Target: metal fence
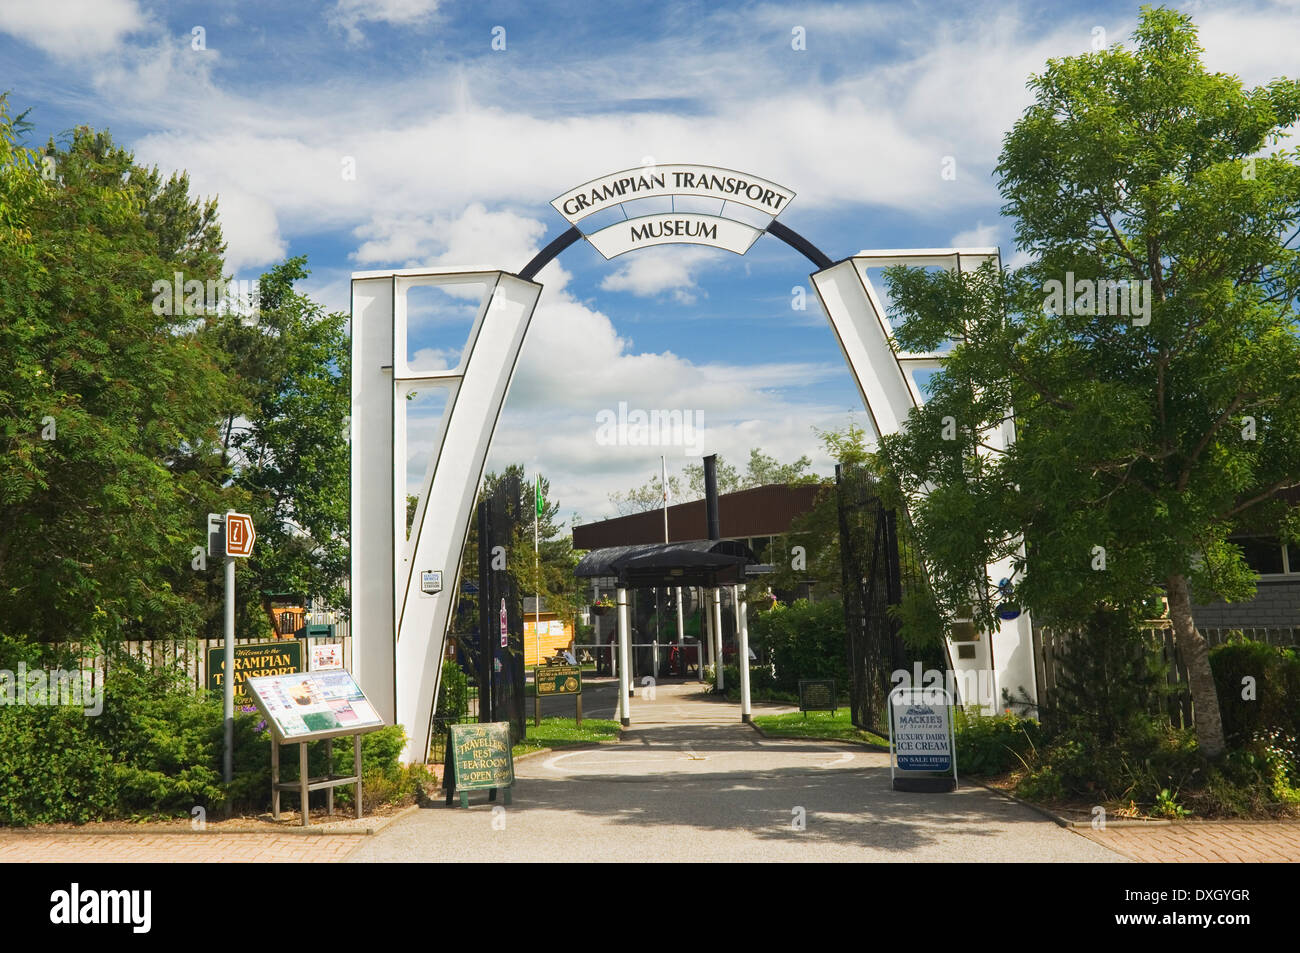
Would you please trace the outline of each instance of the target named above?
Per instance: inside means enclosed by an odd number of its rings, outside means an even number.
[[[890,607],[899,605],[905,594],[925,585],[920,557],[899,526],[906,527],[906,517],[884,507],[873,475],[862,465],[844,464],[836,465],[836,496],[848,667],[851,718],[854,725],[869,730],[880,730],[885,724],[885,706],[891,671],[909,668],[909,654],[903,642],[899,621],[890,614]]]
[[[460,714],[442,715],[435,714],[431,722],[429,764],[441,764],[445,761],[451,724],[478,723],[480,714],[478,686],[471,681],[467,690],[467,704],[466,711]]]

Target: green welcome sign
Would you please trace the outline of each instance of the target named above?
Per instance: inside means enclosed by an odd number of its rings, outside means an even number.
[[[570,694],[581,694],[581,668],[577,666],[563,665],[554,665],[534,669],[534,677],[537,696],[544,696]]]
[[[244,684],[248,678],[303,672],[301,644],[296,639],[255,643],[240,644],[234,645],[234,691],[236,704],[251,704],[252,700],[244,690]],[[223,692],[224,666],[224,649],[209,649],[207,656],[207,678],[209,688],[217,693]]]

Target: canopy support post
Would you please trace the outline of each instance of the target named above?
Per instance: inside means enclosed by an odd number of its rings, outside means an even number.
[[[738,643],[738,658],[741,700],[741,721],[748,724],[751,720],[751,707],[748,636],[747,625],[747,605],[743,595],[744,586],[738,585],[733,587],[733,597],[736,608]]]
[[[630,724],[630,712],[629,695],[630,691],[629,642],[629,613],[627,599],[627,589],[620,586],[617,590],[617,609],[619,648],[619,704],[618,709],[621,725],[627,728]]]
[[[716,688],[720,692],[725,691],[725,681],[723,667],[723,645],[721,603],[721,588],[715,585],[712,591],[712,606],[714,637],[716,646],[715,679]]]

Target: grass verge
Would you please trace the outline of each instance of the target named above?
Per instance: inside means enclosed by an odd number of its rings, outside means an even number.
[[[850,713],[846,708],[835,712],[797,712],[775,715],[758,715],[752,720],[763,732],[772,737],[808,739],[837,740],[869,743],[888,748],[888,741],[877,734],[857,728],[850,720]]]
[[[617,739],[620,729],[619,723],[614,720],[584,718],[581,728],[577,726],[574,718],[544,717],[539,726],[534,726],[530,718],[527,724],[525,740],[513,747],[514,756],[546,748],[558,748]]]

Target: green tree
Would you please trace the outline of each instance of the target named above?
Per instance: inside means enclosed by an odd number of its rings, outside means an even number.
[[[538,529],[540,560],[534,554],[534,524],[537,520],[534,498],[534,478],[526,472],[522,464],[511,464],[502,472],[490,472],[485,476],[479,499],[489,498],[511,479],[516,480],[521,494],[517,501],[508,501],[507,508],[514,525],[513,535],[505,551],[505,569],[513,578],[521,596],[531,596],[540,590],[547,611],[557,613],[561,619],[572,620],[586,598],[581,584],[574,574],[578,559],[565,525],[559,518],[560,503],[550,498],[550,481],[542,477],[543,510]],[[461,562],[461,578],[472,579],[477,577],[479,543],[477,519],[472,518]],[[462,595],[457,625],[463,632],[472,629],[477,618],[477,596]]]
[[[42,640],[116,638],[159,631],[193,632],[202,612],[173,585],[203,535],[195,514],[213,496],[211,484],[184,462],[215,444],[218,397],[230,383],[200,339],[192,317],[153,308],[152,283],[179,270],[201,280],[220,278],[221,237],[210,205],[189,201],[186,178],[141,169],[105,134],[79,128],[65,150],[47,149],[50,162],[19,143],[4,100],[0,98],[0,442],[0,627],[13,634]]]
[[[294,257],[263,274],[258,283],[258,311],[252,318],[233,312],[210,317],[205,336],[237,385],[225,395],[221,424],[221,467],[230,471],[234,487],[247,497],[259,536],[253,556],[248,560],[250,608],[255,610],[257,589],[296,593],[343,610],[348,604],[343,582],[349,571],[350,454],[346,431],[350,404],[350,348],[346,330],[347,314],[328,312],[293,287],[308,275],[304,257]]]
[[[1192,592],[1240,599],[1253,591],[1253,576],[1228,536],[1253,522],[1294,532],[1300,521],[1276,494],[1300,483],[1300,343],[1296,315],[1300,265],[1294,245],[1300,205],[1300,169],[1294,155],[1267,151],[1300,116],[1300,83],[1283,79],[1247,91],[1236,77],[1204,70],[1192,20],[1172,10],[1144,8],[1133,46],[1051,61],[1030,83],[1036,99],[1007,136],[997,173],[1027,266],[1001,277],[988,268],[958,276],[895,268],[888,274],[902,348],[925,351],[956,342],[925,406],[913,412],[905,432],[882,440],[882,451],[906,498],[944,610],[973,602],[984,625],[992,625],[996,596],[981,567],[1005,555],[1019,558],[1018,599],[1046,622],[1083,622],[1099,605],[1130,613],[1162,585],[1190,682],[1200,749],[1213,758],[1226,749],[1207,648],[1191,618]],[[988,435],[1009,424],[1013,407],[1015,443],[1002,453]]]
[[[838,592],[842,584],[838,504],[834,481],[824,482],[811,509],[795,518],[791,523],[789,543],[803,547],[802,559],[796,562],[791,552],[772,554],[774,573],[763,583],[776,589],[793,590],[803,581],[814,580],[819,584],[818,592]],[[818,436],[826,450],[838,464],[866,464],[869,460],[865,431],[851,420],[842,430],[817,431]],[[793,482],[809,482],[802,477]]]
[[[758,448],[752,448],[745,472],[740,472],[719,454],[716,463],[716,476],[719,495],[767,485],[815,483],[819,478],[811,472],[811,459],[805,455],[788,464],[781,464],[775,458],[765,454]],[[611,493],[609,498],[619,516],[660,508],[663,503],[662,474],[651,474],[644,484],[623,493]],[[703,464],[689,464],[684,467],[684,479],[673,474],[668,477],[670,503],[702,499],[705,493]]]

